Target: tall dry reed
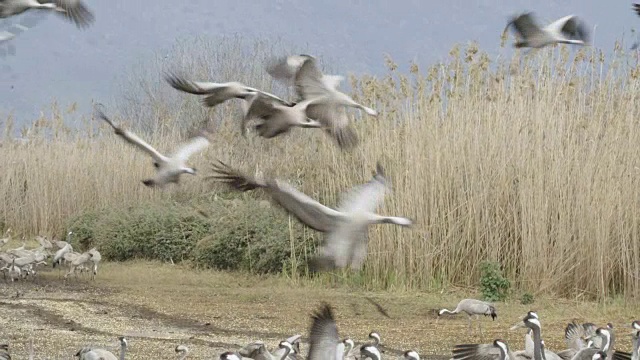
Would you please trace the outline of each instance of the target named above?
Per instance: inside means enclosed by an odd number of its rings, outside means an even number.
[[[432,288],[444,285],[472,286],[478,283],[480,262],[486,260],[501,262],[507,277],[520,289],[569,296],[634,295],[640,290],[640,138],[637,102],[639,71],[618,48],[610,58],[590,47],[574,52],[563,46],[494,61],[473,45],[452,48],[449,60],[421,71],[414,63],[406,74],[399,71],[394,61],[387,57],[388,74],[380,78],[371,76],[350,79],[354,98],[381,110],[379,119],[353,114],[361,143],[353,152],[341,152],[322,131],[297,129],[287,136],[269,140],[239,136],[237,101],[213,110],[204,109],[196,98],[176,92],[161,80],[161,69],[181,68],[196,79],[240,80],[250,85],[286,94],[263,70],[262,59],[279,52],[267,43],[259,42],[248,49],[237,39],[220,43],[199,39],[194,46],[177,47],[170,62],[148,67],[148,74],[133,75],[120,109],[112,109],[112,116],[133,126],[165,152],[206,122],[215,128],[215,142],[205,153],[191,160],[204,173],[210,160],[219,159],[247,171],[263,171],[289,180],[311,196],[331,206],[337,205],[340,193],[369,179],[377,161],[382,162],[394,188],[379,212],[415,218],[415,228],[409,229],[382,225],[371,228],[368,258],[364,278],[370,287]],[[62,232],[67,217],[102,206],[128,206],[146,200],[171,198],[182,202],[210,193],[212,188],[199,177],[186,177],[181,186],[162,192],[144,187],[139,181],[153,172],[150,160],[123,142],[95,120],[87,119],[86,132],[62,128],[60,118],[38,120],[28,131],[27,144],[5,138],[0,149],[2,203],[0,221],[22,233]],[[44,138],[40,129],[48,129],[49,139]]]

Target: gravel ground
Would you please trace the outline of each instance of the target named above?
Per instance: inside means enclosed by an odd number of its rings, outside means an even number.
[[[589,321],[602,325],[611,320],[620,334],[616,343],[617,349],[630,351],[630,322],[635,319],[635,304],[624,303],[602,304],[551,299],[538,300],[532,305],[525,306],[518,303],[497,303],[499,319],[481,318],[483,335],[479,335],[476,321],[472,333],[468,332],[466,315],[437,318],[438,307],[454,308],[458,300],[476,294],[463,292],[430,294],[401,292],[362,292],[356,289],[338,288],[325,289],[317,284],[301,284],[288,279],[198,271],[183,267],[141,262],[125,264],[105,264],[95,282],[84,276],[64,282],[56,270],[44,269],[35,280],[10,283],[0,280],[0,343],[8,342],[13,359],[28,359],[28,346],[32,340],[36,359],[72,359],[80,348],[87,345],[101,346],[118,354],[117,336],[125,336],[129,341],[126,359],[178,359],[174,347],[180,343],[190,348],[189,359],[217,359],[221,352],[236,349],[252,341],[263,340],[273,349],[283,339],[294,334],[303,334],[302,353],[307,351],[306,337],[310,323],[309,314],[325,300],[334,307],[341,337],[351,337],[357,343],[366,343],[368,332],[375,330],[381,334],[385,358],[397,358],[404,350],[415,349],[426,359],[448,359],[453,344],[489,342],[496,338],[505,339],[515,351],[524,347],[524,331],[508,331],[529,309],[539,311],[543,325],[543,336],[548,349],[564,350],[563,330],[568,320]],[[364,296],[374,299],[386,309],[391,318],[384,317]]]

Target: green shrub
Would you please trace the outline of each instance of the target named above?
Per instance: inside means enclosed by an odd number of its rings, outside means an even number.
[[[236,204],[232,215],[220,221],[214,232],[199,242],[194,251],[194,262],[203,267],[225,270],[242,270],[260,274],[271,273],[279,273],[285,270],[290,270],[291,264],[291,235],[289,228],[288,216],[280,209],[263,208],[256,212],[259,203],[254,200],[248,200]],[[295,223],[293,247],[296,257],[305,259],[313,250],[313,240],[302,238],[304,231],[299,223]]]
[[[532,294],[527,292],[526,292],[522,294],[520,301],[522,305],[528,305],[534,303],[534,298]]]
[[[151,203],[125,209],[108,209],[97,212],[84,214],[71,221],[69,229],[75,233],[72,237],[73,242],[78,243],[83,250],[94,246],[98,247],[105,259],[121,261],[138,258],[179,261],[189,257],[192,249],[196,242],[210,232],[211,224],[209,220],[201,216],[191,207],[167,203],[156,204]]]
[[[70,220],[67,225],[67,231],[73,231],[70,241],[74,249],[83,250],[87,250],[95,246],[95,242],[96,236],[95,231],[97,222],[103,215],[101,211],[95,211],[91,212],[86,212]],[[66,233],[61,236],[62,240],[66,238],[67,234]]]
[[[499,301],[503,300],[507,297],[510,286],[509,280],[504,277],[499,263],[484,261],[481,265],[481,291],[485,300],[490,301]]]
[[[74,232],[71,243],[81,251],[96,246],[107,260],[124,261],[136,258],[178,262],[184,260],[191,260],[198,266],[223,270],[241,270],[264,274],[293,270],[303,271],[307,260],[314,252],[313,237],[305,235],[314,233],[306,230],[294,219],[292,232],[289,228],[289,217],[281,209],[265,206],[265,202],[251,199],[241,200],[237,198],[233,200],[211,200],[197,209],[192,206],[166,202],[147,203],[125,209],[111,208],[82,214],[69,221],[68,229]],[[291,262],[292,248],[298,261]]]

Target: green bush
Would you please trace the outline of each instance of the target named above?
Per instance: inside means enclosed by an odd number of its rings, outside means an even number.
[[[97,222],[104,214],[99,211],[95,211],[91,212],[87,212],[73,218],[68,222],[67,227],[68,230],[73,231],[70,241],[74,249],[78,248],[78,250],[83,249],[90,249],[96,245],[94,240],[96,237],[95,231]],[[66,240],[67,233],[61,235],[60,238]]]
[[[289,228],[288,215],[280,209],[266,206],[264,201],[235,199],[210,201],[197,209],[192,206],[166,202],[141,204],[127,209],[111,208],[82,214],[69,222],[68,230],[73,231],[72,244],[80,251],[96,246],[107,260],[123,261],[138,258],[177,262],[191,259],[197,266],[226,270],[240,270],[258,273],[278,273],[292,270],[292,248],[297,259],[295,271],[303,270],[307,260],[314,252],[313,238],[304,234],[313,234],[294,220],[293,232]]]
[[[486,261],[481,263],[481,291],[485,300],[490,301],[499,301],[503,300],[507,297],[510,286],[509,280],[504,277],[499,263]]]
[[[260,274],[271,273],[279,273],[285,270],[291,270],[291,237],[293,232],[293,246],[296,257],[305,259],[313,250],[313,243],[312,239],[302,237],[304,230],[300,224],[295,223],[294,231],[290,232],[289,227],[288,216],[280,209],[263,208],[256,212],[259,203],[250,199],[237,205],[233,212],[233,216],[222,220],[214,232],[199,242],[194,251],[194,262],[203,267],[225,270],[242,270]]]
[[[137,258],[179,261],[189,257],[192,249],[197,241],[210,232],[212,224],[209,220],[201,216],[192,207],[168,203],[149,203],[126,209],[104,209],[97,212],[84,214],[74,219],[70,223],[69,230],[73,231],[72,243],[79,244],[81,249],[85,249],[96,246],[106,259],[121,261]]]
[[[534,298],[532,294],[527,292],[523,293],[521,298],[520,301],[522,305],[528,305],[534,303]]]

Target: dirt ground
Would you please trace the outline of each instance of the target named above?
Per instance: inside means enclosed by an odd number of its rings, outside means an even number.
[[[263,340],[273,349],[279,341],[294,334],[303,334],[302,352],[306,353],[310,313],[325,300],[334,307],[341,338],[351,337],[357,344],[367,342],[367,336],[373,329],[382,335],[383,358],[398,358],[404,350],[415,349],[426,359],[448,359],[453,344],[487,342],[497,338],[505,339],[514,351],[524,348],[524,330],[510,331],[510,327],[525,315],[528,310],[538,310],[543,326],[543,339],[550,350],[566,349],[563,334],[566,323],[574,319],[581,322],[590,321],[602,326],[609,322],[614,324],[617,336],[616,349],[630,351],[630,324],[636,317],[637,304],[621,301],[598,303],[552,299],[537,299],[534,304],[525,306],[516,301],[508,303],[497,303],[498,318],[493,322],[489,316],[480,319],[483,335],[479,335],[476,321],[470,335],[466,314],[438,318],[436,309],[443,307],[453,309],[461,298],[478,296],[472,292],[441,293],[395,292],[367,292],[346,288],[333,288],[276,277],[263,277],[194,270],[186,267],[148,262],[135,262],[125,264],[103,263],[95,282],[86,276],[74,277],[65,282],[57,269],[43,268],[36,279],[13,283],[0,280],[0,343],[8,342],[13,359],[28,359],[28,343],[32,340],[36,359],[72,359],[80,348],[87,345],[102,346],[118,355],[117,336],[125,336],[129,341],[126,359],[178,359],[174,349],[180,343],[190,348],[189,359],[217,359],[221,352],[236,349],[252,341]],[[373,299],[386,309],[391,318],[384,317],[365,297]]]

